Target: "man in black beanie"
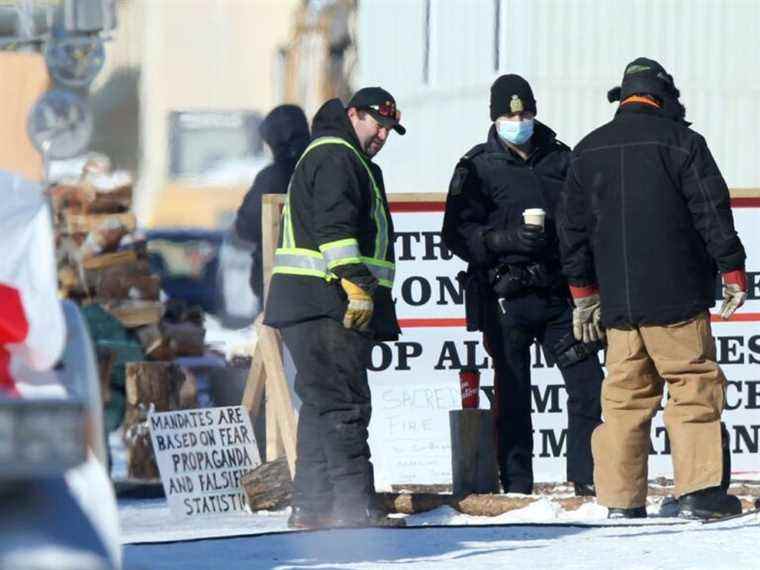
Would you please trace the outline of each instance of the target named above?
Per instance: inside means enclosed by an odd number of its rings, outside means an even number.
[[[726,380],[718,365],[708,309],[714,305],[716,272],[722,273],[725,289],[720,315],[728,319],[746,298],[745,252],[734,228],[727,186],[702,136],[689,129],[673,78],[657,61],[639,57],[626,67],[621,85],[608,92],[609,101],[621,101],[613,120],[589,134],[576,146],[558,212],[564,273],[568,278],[575,303],[574,319],[578,333],[595,337],[606,329],[608,375],[601,392],[604,422],[594,433],[595,482],[600,503],[608,507],[610,518],[645,517],[651,420],[661,405],[664,385],[668,385],[669,397],[665,406],[664,420],[671,444],[675,483],[681,517],[710,518],[741,512],[740,500],[727,494],[730,472],[727,435],[719,422],[725,403]]]
[[[467,152],[457,163],[449,189],[442,235],[447,247],[469,264],[465,279],[467,328],[484,332],[484,344],[495,362],[495,415],[498,436],[497,447],[501,482],[505,492],[531,494],[533,487],[532,455],[533,451],[531,368],[530,348],[535,340],[541,344],[548,360],[559,365],[568,394],[567,479],[575,484],[576,495],[593,495],[593,466],[590,443],[591,433],[601,420],[599,397],[603,375],[597,356],[598,345],[575,342],[572,332],[572,311],[567,283],[561,275],[554,212],[568,165],[570,151],[547,126],[535,120],[537,108],[532,89],[524,78],[514,74],[500,76],[492,85],[490,97],[490,127],[486,141]]]

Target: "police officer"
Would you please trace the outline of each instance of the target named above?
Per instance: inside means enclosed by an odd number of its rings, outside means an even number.
[[[569,150],[548,127],[535,120],[536,104],[530,85],[521,76],[511,74],[499,77],[491,86],[490,109],[491,124],[486,141],[467,152],[457,164],[450,185],[442,234],[447,247],[469,264],[465,280],[465,292],[468,330],[483,330],[485,344],[495,363],[495,412],[500,479],[505,492],[530,494],[533,488],[530,353],[532,342],[539,341],[548,359],[558,364],[568,392],[567,478],[575,484],[576,495],[593,495],[593,468],[590,444],[591,433],[600,421],[599,397],[603,376],[594,347],[576,343],[572,336],[572,310],[567,284],[561,275],[554,213],[568,165]],[[547,212],[544,226],[523,223],[523,210],[539,208]]]
[[[309,142],[309,131],[307,119],[302,109],[296,105],[286,104],[275,107],[265,118],[260,127],[260,133],[262,138],[270,148],[273,156],[273,162],[258,173],[242,204],[239,208],[235,222],[235,229],[238,236],[253,245],[250,281],[252,290],[258,299],[262,299],[263,280],[261,215],[262,211],[262,196],[266,194],[285,194],[296,163]]]
[[[726,379],[718,365],[708,309],[714,305],[716,271],[722,274],[725,287],[721,316],[728,319],[746,298],[745,251],[734,229],[728,189],[703,137],[690,129],[672,77],[657,61],[640,57],[626,66],[621,86],[609,91],[609,101],[621,101],[613,120],[590,133],[575,148],[559,215],[564,267],[576,305],[574,318],[578,337],[596,338],[606,327],[608,376],[601,394],[605,421],[594,433],[595,480],[601,504],[609,507],[611,518],[646,517],[647,463],[651,420],[660,406],[665,382],[670,392],[663,418],[671,441],[675,483],[682,517],[707,518],[741,512],[740,500],[726,493],[730,473],[727,432],[722,439],[720,417],[725,404]]]
[[[399,520],[382,517],[370,507],[374,489],[367,430],[372,409],[367,374],[373,342],[397,339],[400,332],[391,295],[394,273],[393,228],[384,189],[382,171],[371,159],[381,150],[393,130],[402,136],[405,132],[393,96],[379,87],[359,89],[345,108],[337,98],[327,102],[318,110],[312,125],[313,138],[294,171],[284,210],[281,243],[277,250],[265,314],[265,323],[279,328],[298,368],[294,387],[302,402],[298,423],[294,507],[289,523],[293,527],[390,525]]]

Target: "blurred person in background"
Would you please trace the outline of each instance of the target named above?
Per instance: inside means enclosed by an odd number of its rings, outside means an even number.
[[[450,184],[443,226],[443,239],[450,250],[469,263],[465,281],[467,330],[482,330],[486,347],[494,361],[495,415],[498,461],[502,487],[506,493],[532,494],[533,486],[533,442],[530,346],[537,340],[542,346],[548,362],[559,365],[568,395],[567,480],[573,482],[576,496],[594,495],[591,434],[600,421],[600,393],[603,373],[597,357],[598,345],[576,342],[572,333],[572,310],[567,283],[561,274],[555,220],[555,209],[567,169],[570,151],[549,127],[535,120],[537,109],[532,89],[524,78],[512,74],[500,76],[490,88],[490,126],[486,141],[470,150],[457,164]],[[542,226],[525,223],[523,212],[528,209],[544,209],[546,217]]]
[[[400,332],[391,293],[395,269],[392,226],[381,170],[371,159],[383,148],[393,129],[402,136],[405,132],[392,94],[376,86],[357,91],[345,108],[339,99],[328,100],[316,113],[312,127],[313,138],[294,172],[283,213],[283,226],[265,311],[265,323],[279,329],[296,365],[295,391],[302,401],[298,423],[293,509],[288,525],[294,528],[384,526],[401,524],[373,510],[374,482],[368,440],[371,400],[367,374],[373,343],[397,339]]]
[[[261,303],[263,290],[262,233],[262,196],[266,194],[283,194],[287,192],[289,182],[299,158],[309,143],[309,129],[306,117],[302,109],[295,105],[286,104],[274,108],[265,118],[260,127],[261,138],[269,145],[273,156],[273,162],[257,174],[237,213],[234,226],[238,236],[253,246],[250,285],[256,297]]]
[[[640,57],[626,67],[621,85],[608,92],[610,102],[621,101],[613,120],[588,134],[575,148],[562,199],[559,218],[563,268],[575,300],[574,320],[578,337],[599,337],[606,328],[608,376],[602,389],[603,422],[593,434],[594,478],[600,503],[608,507],[610,518],[646,518],[651,420],[662,402],[664,384],[669,386],[664,418],[672,449],[675,484],[682,518],[708,518],[741,512],[740,500],[726,493],[730,476],[728,437],[720,422],[725,403],[726,380],[718,364],[708,309],[714,305],[716,272],[722,273],[725,290],[720,315],[728,319],[746,298],[745,251],[734,229],[728,188],[702,136],[690,129],[672,76],[656,61]]]

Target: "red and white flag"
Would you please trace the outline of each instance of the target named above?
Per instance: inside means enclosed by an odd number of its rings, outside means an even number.
[[[3,254],[0,260],[0,394],[19,395],[21,384],[34,382],[36,378],[43,378],[37,373],[51,370],[63,352],[65,341],[65,323],[57,291],[52,223],[48,205],[40,184],[28,181],[11,173],[0,171],[0,230],[3,242]]]

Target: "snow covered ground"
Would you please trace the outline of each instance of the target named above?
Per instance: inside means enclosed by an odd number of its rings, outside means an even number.
[[[332,530],[309,532],[286,532],[287,511],[209,518],[173,519],[163,499],[121,501],[120,508],[126,570],[200,569],[374,569],[378,568],[411,569],[461,569],[465,564],[468,570],[518,567],[543,568],[687,569],[702,568],[719,569],[760,568],[755,551],[760,516],[754,515],[718,523],[686,522],[666,517],[659,504],[649,506],[650,518],[631,527],[620,521],[607,527],[606,509],[590,502],[575,511],[564,511],[552,498],[542,498],[529,506],[497,517],[474,517],[461,514],[448,507],[405,518],[412,528],[394,529]]]
[[[289,511],[237,514],[207,518],[178,518],[172,515],[164,499],[120,500],[119,509],[125,570],[287,569],[448,569],[465,570],[506,568],[557,569],[583,568],[613,570],[654,569],[760,569],[754,548],[758,539],[760,514],[718,523],[686,522],[673,518],[673,505],[661,496],[650,497],[649,518],[628,527],[625,522],[608,523],[605,508],[589,501],[575,510],[564,510],[558,500],[570,495],[570,489],[560,487],[524,508],[495,517],[466,516],[447,506],[406,518],[408,529],[331,530],[311,532],[291,532],[285,527]],[[110,437],[114,459],[114,476],[118,479],[126,475],[124,451],[117,431]]]
[[[421,525],[405,529],[336,530],[274,534],[259,534],[284,530],[287,512],[207,519],[173,520],[162,500],[129,502],[120,504],[124,541],[184,539],[202,535],[239,535],[231,538],[197,540],[158,544],[125,545],[125,570],[157,570],[175,568],[186,570],[221,568],[228,570],[247,569],[427,569],[534,568],[669,569],[731,569],[760,567],[755,551],[760,520],[756,515],[719,523],[682,522],[671,518],[651,518],[637,526],[614,525],[607,527],[593,526],[604,523],[605,509],[591,503],[572,513],[561,512],[548,498],[526,508],[495,518],[468,517],[445,507],[425,514],[407,517],[409,525]],[[499,522],[507,526],[489,526]],[[464,526],[430,526],[449,524]]]

